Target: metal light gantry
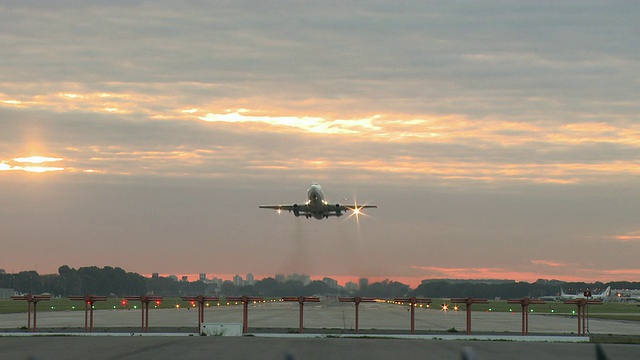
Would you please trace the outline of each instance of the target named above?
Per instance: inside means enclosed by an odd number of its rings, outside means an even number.
[[[468,298],[459,298],[451,299],[452,304],[453,303],[462,303],[466,304],[466,333],[467,335],[471,335],[471,308],[472,304],[477,303],[488,303],[488,299],[475,299],[470,297]]]
[[[26,300],[28,303],[28,322],[27,329],[31,329],[31,305],[33,302],[33,332],[36,332],[37,328],[36,327],[37,313],[36,315],[37,309],[37,303],[40,301],[47,301],[51,299],[51,295],[35,295],[29,294],[24,296],[11,296],[11,300]]]
[[[201,332],[202,330],[201,326],[204,321],[204,314],[205,302],[212,301],[219,301],[219,297],[215,296],[209,296],[199,295],[197,296],[185,296],[181,297],[182,300],[187,301],[194,302],[198,304],[198,331]]]
[[[231,301],[241,301],[243,304],[243,333],[249,332],[248,331],[248,302],[263,301],[263,297],[256,297],[248,296],[244,295],[246,296],[232,297],[226,297],[226,300]]]
[[[582,337],[585,333],[586,321],[586,305],[602,305],[602,300],[588,300],[585,298],[580,299],[566,300],[563,302],[566,304],[573,304],[577,305],[578,311],[577,316],[578,314],[578,331],[577,335]]]
[[[355,305],[355,331],[357,335],[359,332],[359,304],[362,302],[374,302],[377,300],[373,298],[353,297],[341,297],[337,299],[340,301],[338,302],[353,302]]]
[[[144,332],[148,332],[149,322],[149,302],[160,302],[163,300],[163,296],[144,295],[139,296],[125,296],[124,299],[127,300],[141,301],[142,316],[142,320],[141,331]]]
[[[397,302],[408,303],[410,304],[411,312],[411,335],[415,334],[415,305],[418,304],[426,304],[428,305],[432,303],[432,300],[429,298],[418,298],[414,296],[415,297],[405,298],[397,298],[393,300]]]
[[[93,304],[97,301],[106,301],[107,297],[106,296],[88,295],[82,296],[69,296],[68,298],[71,300],[77,300],[84,301],[85,305],[85,332],[88,328],[88,316],[90,312],[90,322],[89,331],[93,333]]]
[[[304,323],[303,318],[304,314],[303,316],[304,303],[307,302],[320,302],[320,299],[317,297],[308,297],[301,296],[297,297],[282,297],[282,301],[289,302],[293,301],[297,301],[300,305],[299,312],[299,333],[303,334]]]
[[[532,299],[524,297],[526,298],[515,299],[511,299],[507,300],[507,303],[512,304],[520,304],[522,308],[522,336],[528,335],[528,321],[529,313],[528,306],[531,304],[546,304],[546,302],[542,300]]]

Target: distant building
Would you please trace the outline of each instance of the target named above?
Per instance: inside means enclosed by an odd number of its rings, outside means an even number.
[[[331,288],[334,289],[339,289],[339,285],[337,280],[327,277],[325,277],[321,280],[326,284]]]
[[[155,272],[157,273],[152,273],[152,279],[154,279],[154,280],[159,278],[159,273]]]
[[[0,299],[8,299],[12,296],[14,296],[14,289],[12,289],[0,288]]]
[[[181,277],[181,281],[186,282],[188,282],[188,276],[184,275]]]
[[[359,289],[362,289],[367,287],[369,283],[369,282],[368,278],[360,278],[359,281]]]
[[[253,285],[255,284],[255,280],[253,274],[249,273],[246,278],[246,283],[249,285]]]
[[[233,282],[235,286],[244,286],[244,282],[243,278],[239,275],[235,275],[233,278]]]
[[[206,278],[206,273],[200,273],[199,276],[199,280],[204,282],[204,281],[208,280]]]
[[[6,274],[6,273],[5,269],[0,268],[0,274]]]
[[[349,281],[349,282],[346,283],[344,287],[348,292],[356,292],[358,289],[358,284],[357,284],[354,282]]]
[[[282,283],[285,282],[285,278],[286,279],[284,274],[277,274],[275,275],[275,279],[278,283]]]
[[[307,285],[311,282],[310,277],[310,276],[303,274],[292,274],[287,277],[287,281],[297,281],[302,283],[304,287],[305,286]]]

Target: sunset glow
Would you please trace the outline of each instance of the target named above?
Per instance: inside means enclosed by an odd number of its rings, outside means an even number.
[[[4,57],[0,85],[0,200],[3,204],[0,222],[6,251],[0,252],[0,268],[55,273],[59,266],[117,266],[140,273],[305,274],[345,279],[395,280],[417,285],[421,279],[446,278],[483,279],[637,280],[637,256],[640,252],[640,156],[639,82],[638,8],[595,2],[538,4],[496,1],[363,3],[359,2],[288,2],[285,9],[263,1],[247,6],[241,2],[153,3],[120,1],[100,9],[78,0],[59,2],[37,1],[0,3],[0,13],[8,35],[0,36],[0,48],[14,50]],[[376,203],[376,211],[349,211],[346,216],[315,221],[287,213],[260,213],[258,204],[304,204],[308,185],[321,182],[328,204]],[[91,27],[85,28],[67,19],[80,19]]]

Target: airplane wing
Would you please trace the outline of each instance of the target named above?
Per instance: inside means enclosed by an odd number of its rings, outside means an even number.
[[[309,212],[308,210],[308,206],[305,204],[299,205],[296,204],[292,205],[259,205],[259,208],[267,209],[271,209],[279,211],[279,212],[284,211],[294,212],[297,215],[305,215]]]
[[[329,205],[327,207],[327,212],[329,216],[341,216],[343,212],[350,211],[359,212],[363,209],[368,208],[377,208],[377,205],[340,205],[336,204],[335,206]]]
[[[356,209],[357,208],[358,210],[368,208],[377,208],[377,205],[341,205],[341,209],[344,210],[350,210],[352,211]]]
[[[314,210],[310,208],[308,204],[295,204],[291,205],[259,205],[259,208],[275,210],[279,212],[285,211],[292,212],[297,216],[318,216],[318,214],[322,214],[321,216],[327,217],[332,216],[342,216],[345,212],[350,211],[359,212],[363,209],[368,208],[377,208],[377,205],[338,205],[340,204],[332,205],[327,204],[322,210]]]
[[[290,211],[293,210],[293,205],[259,205],[259,208],[269,209],[280,210],[286,210]]]

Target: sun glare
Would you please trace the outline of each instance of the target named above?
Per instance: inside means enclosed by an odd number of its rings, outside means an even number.
[[[39,156],[31,156],[29,157],[24,157],[14,158],[13,161],[4,161],[0,162],[0,171],[21,171],[37,173],[63,171],[64,167],[54,166],[39,166],[39,164],[43,164],[51,162],[57,162],[63,160],[62,158],[47,157]]]

